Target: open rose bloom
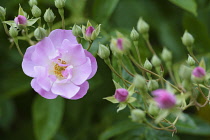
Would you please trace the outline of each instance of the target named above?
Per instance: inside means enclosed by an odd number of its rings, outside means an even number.
[[[87,80],[91,78],[95,75],[97,69],[97,65],[95,57],[87,51],[76,41],[76,37],[74,37],[71,30],[65,30],[57,29],[50,33],[49,37],[46,37],[35,45],[31,46],[27,49],[23,59],[22,66],[24,73],[29,76],[33,78],[31,85],[33,89],[43,97],[49,99],[54,99],[59,95],[65,98],[72,99],[77,99],[81,98],[86,94],[89,87]]]

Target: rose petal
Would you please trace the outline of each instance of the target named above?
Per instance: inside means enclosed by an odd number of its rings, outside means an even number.
[[[56,50],[49,37],[45,37],[44,39],[35,45],[35,50],[32,55],[32,60],[38,64],[36,65],[48,65],[50,60],[58,56],[59,56],[59,54]]]
[[[53,85],[51,90],[54,94],[61,95],[61,96],[69,99],[76,95],[80,89],[80,87],[75,85],[72,83],[59,83],[55,82]]]
[[[79,66],[73,68],[72,71],[72,76],[71,80],[74,84],[79,85],[80,85],[85,82],[90,75],[92,71],[91,64],[91,62],[89,58],[88,57],[86,63],[83,64]]]
[[[37,78],[36,78],[38,83],[40,86],[42,88],[47,91],[48,91],[50,90],[52,86],[52,82],[48,76],[47,69],[45,67],[39,66],[35,66],[34,69],[35,73]]]
[[[97,68],[97,63],[96,59],[91,53],[86,50],[85,51],[86,56],[90,58],[91,63],[92,71],[89,77],[87,78],[90,79],[96,74]]]
[[[23,60],[22,65],[23,72],[27,75],[31,77],[34,77],[35,76],[34,69],[35,64],[36,65],[31,59],[32,53],[34,52],[35,48],[35,46],[32,46],[28,48],[27,49],[24,56]]]
[[[89,88],[89,83],[87,81],[85,82],[79,86],[80,88],[80,89],[76,95],[71,98],[72,99],[74,100],[82,98],[87,92]]]
[[[62,60],[63,58],[66,62],[67,60],[67,63],[72,65],[74,66],[78,66],[86,62],[86,56],[83,48],[82,48],[81,44],[71,44],[69,40],[65,39],[62,43],[62,45],[60,49],[61,49],[62,56]]]
[[[34,90],[43,97],[47,99],[53,99],[57,97],[58,96],[54,94],[50,91],[46,91],[40,87],[41,86],[37,83],[36,79],[34,79],[31,81],[31,85]]]
[[[65,39],[69,40],[71,44],[78,44],[78,43],[75,36],[73,35],[71,30],[67,30],[57,29],[53,31],[49,34],[49,38],[53,41],[52,42],[56,48],[60,47],[64,39]]]

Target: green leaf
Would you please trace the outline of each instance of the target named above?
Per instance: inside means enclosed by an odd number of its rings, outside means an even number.
[[[185,115],[185,120],[179,120],[176,124],[176,128],[177,126],[178,133],[182,133],[196,135],[210,136],[210,125],[209,123],[204,121],[199,118],[194,116],[190,116],[185,114],[184,117]]]
[[[128,121],[124,121],[117,124],[113,125],[108,129],[100,135],[99,140],[108,140],[113,137],[117,135],[122,134],[128,131],[138,127],[140,126],[139,124],[126,120]]]
[[[5,101],[1,101],[0,104],[0,128],[4,129],[8,129],[12,123],[13,119],[14,121],[15,113],[15,108],[14,103],[10,100],[3,100]]]
[[[37,96],[34,101],[32,110],[33,116],[34,132],[37,140],[48,140],[52,139],[56,132],[60,126],[62,120],[64,109],[64,99],[60,97],[58,97],[55,99],[51,99],[51,100],[43,98],[44,97],[38,96]]]
[[[197,5],[195,1],[196,0],[169,0],[170,2],[187,11],[190,12],[196,16],[197,16]]]
[[[92,16],[96,21],[101,22],[102,22],[106,23],[114,11],[119,1],[120,0],[105,0],[107,1],[101,0],[96,0],[93,5],[92,11],[92,15],[94,16]],[[104,10],[105,9],[107,10]]]

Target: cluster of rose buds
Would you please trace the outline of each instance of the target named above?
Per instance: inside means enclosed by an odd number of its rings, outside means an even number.
[[[205,61],[201,57],[198,61],[193,52],[193,47],[194,39],[192,35],[186,31],[180,41],[185,45],[188,51],[189,55],[186,63],[181,64],[179,72],[173,68],[173,59],[172,54],[165,46],[161,54],[157,54],[153,48],[149,40],[149,24],[144,21],[141,17],[137,24],[137,30],[133,28],[129,38],[119,32],[116,33],[116,37],[112,37],[110,47],[102,44],[99,45],[98,55],[102,58],[112,71],[116,75],[114,79],[116,90],[114,96],[106,97],[105,99],[113,103],[119,103],[119,107],[117,111],[123,110],[127,105],[131,111],[131,119],[138,123],[143,123],[147,124],[155,129],[176,132],[176,128],[175,125],[184,110],[191,106],[202,107],[209,103],[210,92],[208,93],[204,93],[204,89],[210,89],[206,72]],[[141,54],[143,53],[141,47],[138,42],[141,36],[144,39],[145,43],[152,55],[152,57],[142,59]],[[206,101],[203,105],[197,102],[198,95],[195,92],[202,94]],[[174,121],[170,122],[167,118],[173,116]],[[166,79],[163,77],[166,73],[171,77]],[[111,62],[116,62],[118,67],[114,66]],[[110,55],[112,55],[112,61],[110,59]],[[164,72],[168,70],[168,73]]]

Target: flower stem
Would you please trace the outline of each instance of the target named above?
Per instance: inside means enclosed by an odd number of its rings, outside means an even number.
[[[110,62],[110,59],[106,59],[104,60],[105,62],[109,67],[112,71],[113,72],[121,79],[126,83],[131,84],[129,85],[133,84],[122,77],[122,76],[118,74],[112,66]]]
[[[13,38],[15,44],[20,55],[23,57],[23,54],[20,48],[18,43],[18,39],[17,38]]]
[[[87,49],[86,48],[87,51],[91,48],[93,41],[89,41],[89,45]]]
[[[169,82],[165,79],[159,75],[151,71],[146,69],[138,64],[135,60],[130,54],[129,57],[131,60],[139,69],[144,70],[144,71],[156,76],[159,78],[162,78],[162,80],[169,84],[171,86],[179,92],[182,93],[180,92],[184,92],[179,89],[174,85]]]
[[[58,11],[61,17],[62,21],[62,29],[65,29],[65,22],[64,13],[64,9],[63,8],[59,8]]]
[[[149,40],[149,39],[144,40],[146,41],[147,46],[152,54],[155,55],[156,55],[156,54]]]

